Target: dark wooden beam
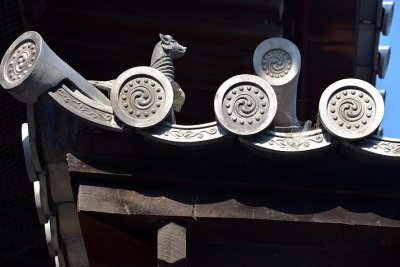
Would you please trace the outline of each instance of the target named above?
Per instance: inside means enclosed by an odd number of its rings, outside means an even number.
[[[78,211],[141,216],[150,216],[161,219],[166,218],[207,219],[232,219],[301,222],[318,223],[326,223],[383,227],[400,227],[400,218],[399,201],[386,199],[353,197],[337,197],[330,195],[315,195],[310,194],[302,195],[296,194],[288,195],[270,192],[252,192],[234,191],[228,188],[201,190],[195,190],[191,188],[170,190],[166,189],[146,188],[124,189],[90,185],[80,185],[78,197]]]
[[[132,190],[86,185],[81,185],[79,188],[78,204],[78,211],[93,211],[114,214],[139,215],[147,215],[151,216],[156,214],[158,216],[191,217],[193,210],[192,203],[193,195],[190,193],[180,192],[172,197],[170,196],[163,195],[164,191],[159,191],[155,189],[150,190],[146,190],[146,192],[137,192]]]

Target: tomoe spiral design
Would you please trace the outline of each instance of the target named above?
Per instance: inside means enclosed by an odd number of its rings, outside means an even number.
[[[145,110],[152,106],[154,102],[154,94],[152,91],[145,87],[137,87],[133,92],[131,96],[131,105],[136,109],[141,110]]]
[[[121,104],[124,111],[126,115],[139,120],[145,120],[154,116],[164,105],[165,93],[160,84],[157,80],[151,78],[145,77],[138,77],[126,82],[121,91],[119,98]]]
[[[156,69],[149,67],[135,67],[124,72],[117,78],[110,95],[111,102],[115,115],[123,122],[130,126],[140,128],[147,128],[156,125],[166,118],[172,109],[173,95],[173,90],[171,85],[166,76]]]
[[[37,57],[37,51],[35,43],[32,41],[25,41],[18,46],[11,54],[8,60],[6,65],[4,67],[4,75],[8,81],[12,83],[17,82],[25,77],[32,71],[32,67]]]
[[[240,135],[253,135],[267,128],[275,116],[277,103],[275,94],[271,86],[264,80],[257,76],[244,74],[232,77],[223,83],[218,90],[214,102],[214,106],[217,118],[224,128],[233,133]]]
[[[252,116],[257,112],[258,106],[258,101],[250,94],[243,94],[235,98],[234,103],[234,109],[233,109],[236,115],[241,117],[248,118]]]
[[[374,133],[377,129],[382,121],[384,114],[384,101],[377,89],[372,85],[362,80],[351,78],[349,79],[343,79],[333,83],[325,89],[319,102],[319,115],[322,126],[331,134],[339,138],[351,141],[360,139]]]
[[[268,100],[266,97],[265,93],[256,86],[252,85],[241,85],[236,87],[235,87],[227,93],[224,100],[225,104],[225,110],[226,114],[231,118],[231,122],[240,125],[247,125],[247,127],[251,127],[258,124],[264,120],[266,116],[265,114],[269,104]]]
[[[330,117],[334,122],[337,127],[345,128],[351,131],[356,131],[367,127],[368,123],[374,119],[375,104],[373,100],[372,102],[371,96],[364,92],[358,89],[351,89],[349,90],[345,90],[339,91],[331,97],[328,107],[329,111]]]
[[[262,68],[265,73],[271,77],[280,78],[278,77],[283,77],[288,73],[292,66],[292,60],[290,56],[285,50],[276,48],[277,49],[272,49],[266,52],[263,57],[261,62]]]
[[[343,121],[350,122],[354,122],[359,120],[364,114],[364,106],[362,102],[357,99],[353,99],[349,98],[340,102],[339,111],[338,113],[340,117]]]

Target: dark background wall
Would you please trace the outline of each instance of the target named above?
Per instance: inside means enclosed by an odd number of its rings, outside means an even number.
[[[37,218],[33,194],[33,187],[27,176],[22,149],[21,136],[21,124],[26,121],[26,107],[8,94],[5,90],[1,89],[0,94],[0,201],[0,266],[54,266],[53,260],[48,257],[43,227],[39,222]],[[8,47],[26,28],[26,23],[24,19],[20,3],[12,0],[0,0],[0,54],[3,55]]]
[[[244,73],[253,73],[252,64],[253,51],[260,42],[269,37],[283,36],[295,42],[301,50],[303,63],[298,95],[298,117],[303,121],[308,119],[315,120],[319,96],[325,87],[336,80],[352,76],[355,38],[355,19],[358,0],[336,1],[286,0],[283,12],[279,0],[263,1],[253,1],[173,0],[169,1],[95,0],[76,1],[66,0],[0,0],[0,56],[21,32],[31,29],[38,31],[50,47],[66,62],[88,79],[106,80],[115,78],[126,69],[136,66],[149,65],[153,47],[159,40],[158,33],[170,34],[188,48],[187,54],[175,63],[176,79],[186,93],[187,99],[182,111],[177,117],[179,124],[205,123],[214,120],[213,99],[218,87],[229,77]],[[38,223],[33,197],[33,187],[26,174],[20,137],[20,125],[26,121],[26,106],[22,104],[0,89],[0,204],[0,266],[54,266],[47,254],[43,226]]]

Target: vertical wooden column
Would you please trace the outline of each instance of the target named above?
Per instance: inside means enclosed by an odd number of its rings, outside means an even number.
[[[158,230],[157,241],[157,257],[158,267],[187,267],[186,238],[186,227],[180,225],[173,222],[166,222],[161,225]]]

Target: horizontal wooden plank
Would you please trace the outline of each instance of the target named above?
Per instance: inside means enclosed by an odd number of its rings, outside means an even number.
[[[144,194],[134,191],[116,188],[111,188],[91,186],[82,185],[79,187],[78,210],[81,211],[93,211],[100,212],[97,208],[101,202],[102,204],[100,208],[102,212],[114,214],[141,215],[151,215],[158,214],[161,216],[170,216],[172,213],[175,216],[190,217],[192,214],[192,194],[183,192],[171,198],[163,195],[162,192],[158,192],[155,190],[149,190]]]
[[[373,198],[347,197],[338,197],[322,195],[304,195],[298,194],[286,195],[267,192],[262,193],[250,191],[239,191],[226,189],[216,190],[194,190],[189,188],[177,190],[163,190],[151,188],[129,189],[124,189],[82,184],[79,188],[78,201],[78,208],[80,212],[98,212],[114,214],[150,216],[161,218],[166,217],[173,217],[191,219],[207,218],[257,220],[342,224],[355,225],[364,225],[380,227],[400,227],[400,212],[398,200],[385,200]]]

